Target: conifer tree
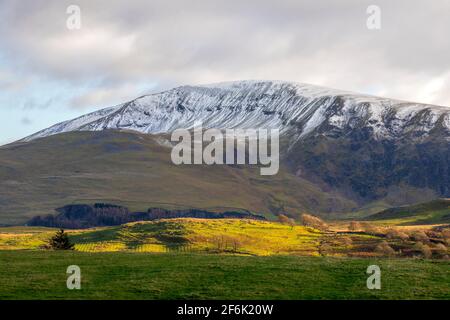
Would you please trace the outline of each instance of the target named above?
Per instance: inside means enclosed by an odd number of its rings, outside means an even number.
[[[56,250],[73,250],[74,248],[74,244],[70,243],[67,233],[65,233],[63,229],[60,229],[49,241],[50,248]]]

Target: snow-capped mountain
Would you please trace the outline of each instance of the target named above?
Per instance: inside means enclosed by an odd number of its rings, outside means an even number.
[[[143,96],[123,104],[97,111],[43,130],[21,141],[0,148],[0,194],[6,194],[5,201],[0,201],[0,211],[20,213],[27,212],[22,205],[29,199],[39,199],[28,203],[30,211],[42,207],[49,210],[80,198],[119,199],[146,202],[177,203],[188,207],[229,206],[267,212],[297,214],[302,211],[321,212],[348,212],[355,209],[405,205],[450,196],[450,108],[399,101],[302,84],[270,81],[243,81],[199,86],[183,86],[159,93]],[[282,133],[280,144],[280,174],[262,179],[258,176],[243,174],[244,167],[218,166],[209,172],[209,167],[175,166],[169,159],[170,149],[161,147],[162,143],[170,144],[164,137],[131,134],[129,129],[145,133],[167,133],[178,128],[190,128],[201,121],[204,128],[279,128]],[[64,132],[73,132],[69,135],[56,135]],[[20,186],[11,192],[11,186]]]
[[[67,121],[55,125],[25,138],[24,141],[70,131],[97,131],[107,129],[123,129],[134,130],[144,133],[166,133],[178,128],[191,128],[199,120],[205,128],[279,128],[281,132],[295,134],[297,140],[314,133],[331,134],[342,133],[355,128],[368,128],[375,139],[402,139],[405,135],[418,139],[428,136],[435,128],[444,129],[447,141],[450,130],[450,108],[408,102],[376,97],[303,84],[277,81],[240,81],[198,86],[183,86],[159,93],[143,96],[117,106],[107,108]]]

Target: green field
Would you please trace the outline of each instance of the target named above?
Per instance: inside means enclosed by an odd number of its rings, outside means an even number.
[[[0,299],[449,299],[450,265],[448,261],[338,258],[282,256],[266,257],[250,257],[223,255],[185,254],[111,253],[93,253],[41,251],[0,251]],[[82,279],[81,290],[67,290],[66,285],[66,267],[74,264],[80,266]],[[366,286],[366,268],[372,264],[380,265],[382,286],[381,290],[368,290]]]
[[[278,222],[241,219],[205,219],[179,218],[132,223],[116,226],[67,231],[70,240],[75,246],[73,251],[56,251],[44,247],[58,229],[20,226],[0,228],[0,299],[439,299],[450,299],[450,261],[448,257],[448,232],[430,226],[396,227],[380,227],[360,223],[358,230],[349,231],[348,223],[339,222],[326,230],[319,230],[311,227],[285,224]],[[382,290],[375,291],[366,289],[367,267],[373,264],[380,265],[382,272]],[[69,265],[77,265],[81,268],[82,290],[66,289],[66,270]],[[389,250],[379,248],[383,243]],[[418,230],[422,238],[416,239]]]

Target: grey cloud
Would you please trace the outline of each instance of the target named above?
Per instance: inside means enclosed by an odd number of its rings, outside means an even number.
[[[42,103],[38,102],[34,99],[32,98],[28,98],[24,103],[22,108],[23,110],[40,109],[46,109],[50,107],[53,103],[55,99],[56,98],[51,98],[46,101],[47,102]]]
[[[25,125],[29,125],[33,123],[32,122],[28,117],[22,117],[21,120],[21,124]]]
[[[448,37],[450,2],[443,0],[432,1],[380,0],[374,3],[381,7],[382,28],[378,32],[366,29],[366,7],[375,2],[366,0],[316,1],[283,0],[217,1],[206,0],[188,1],[137,0],[125,3],[121,1],[77,1],[81,8],[82,18],[82,30],[69,32],[64,25],[67,17],[65,10],[72,1],[44,1],[22,2],[5,0],[0,6],[0,47],[9,61],[19,69],[69,83],[75,87],[90,81],[101,81],[103,85],[73,100],[74,105],[100,103],[121,97],[114,89],[121,86],[125,97],[132,87],[124,84],[143,81],[155,81],[165,84],[190,84],[230,80],[266,78],[307,82],[349,90],[378,94],[409,100],[450,105],[450,98],[447,92],[450,85],[450,41]],[[441,81],[435,88],[427,89],[430,83]]]

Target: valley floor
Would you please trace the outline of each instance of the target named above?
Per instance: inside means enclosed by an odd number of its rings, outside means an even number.
[[[182,253],[131,253],[125,252],[103,253],[90,253],[71,251],[0,251],[0,299],[450,299],[450,270],[448,261],[408,259],[307,257],[289,256],[273,256],[267,257]],[[374,264],[381,266],[381,290],[369,290],[366,286],[367,276],[366,271],[368,266]],[[81,270],[81,290],[67,290],[66,285],[67,275],[66,270],[69,265],[78,265]]]

